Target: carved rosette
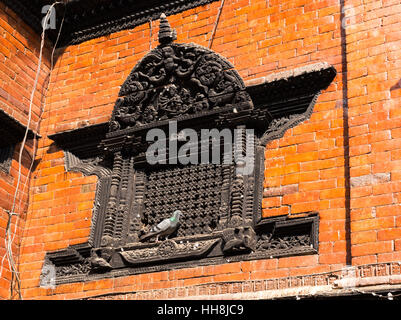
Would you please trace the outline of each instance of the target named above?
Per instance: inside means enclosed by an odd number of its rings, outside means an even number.
[[[160,246],[157,249],[157,254],[162,257],[168,257],[174,255],[176,251],[178,248],[177,244],[173,241],[171,240],[167,240],[163,242],[162,242]]]

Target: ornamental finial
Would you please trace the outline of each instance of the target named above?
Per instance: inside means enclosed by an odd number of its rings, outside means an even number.
[[[167,44],[172,42],[177,39],[175,30],[172,29],[164,13],[162,13],[160,17],[160,21],[159,34],[158,36],[160,45],[161,44]]]

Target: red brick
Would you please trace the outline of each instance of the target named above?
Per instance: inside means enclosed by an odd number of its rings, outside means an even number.
[[[352,251],[352,255],[358,257],[356,256],[361,256],[375,254],[389,252],[393,251],[392,250],[392,242],[390,241],[376,241],[378,242],[367,243],[354,246],[353,245]]]
[[[271,270],[255,271],[251,272],[250,277],[251,280],[266,279],[270,279],[288,277],[289,275],[289,270],[287,269],[280,269],[276,270]]]
[[[353,265],[360,265],[373,264],[377,263],[377,255],[369,255],[367,256],[353,257],[352,261]]]
[[[401,206],[397,204],[396,205],[380,206],[376,208],[376,216],[379,217],[390,216],[394,216],[401,215]]]
[[[353,232],[369,230],[376,230],[384,228],[389,228],[394,227],[394,221],[393,217],[381,217],[383,218],[365,219],[367,220],[353,221],[351,223],[351,231]]]
[[[278,267],[281,268],[301,267],[302,266],[311,266],[317,264],[318,260],[318,256],[314,255],[315,256],[302,256],[296,257],[280,258],[278,262]]]
[[[235,281],[239,281],[248,280],[249,278],[249,274],[247,273],[232,273],[230,274],[225,274],[217,275],[213,277],[214,281],[212,282],[220,282]]]
[[[377,240],[377,232],[374,230],[369,230],[371,231],[354,232],[351,234],[351,238],[352,244],[358,244],[362,243],[373,242]]]
[[[263,209],[262,212],[262,216],[265,217],[269,217],[276,216],[285,215],[289,214],[290,210],[289,212],[290,208],[287,206],[282,206],[277,208],[273,208]]]
[[[346,262],[346,254],[342,252],[340,253],[336,253],[320,254],[319,257],[319,263],[322,264],[342,264]]]
[[[393,229],[389,229],[379,230],[377,234],[377,238],[379,241],[382,240],[389,240],[401,238],[401,228],[391,228]]]

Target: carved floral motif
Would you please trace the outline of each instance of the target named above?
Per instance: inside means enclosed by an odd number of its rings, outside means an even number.
[[[184,241],[176,242],[173,240],[166,240],[162,242],[159,246],[152,247],[138,248],[131,250],[119,252],[123,258],[123,259],[132,264],[143,263],[147,261],[150,262],[154,260],[167,259],[184,257],[188,258],[197,256],[201,256],[213,247],[220,239],[213,239],[211,240],[207,240],[191,242],[187,241],[183,242]]]
[[[249,109],[252,105],[251,100],[240,77],[229,62],[208,49],[194,44],[179,44],[171,42],[175,39],[171,36],[165,36],[163,43],[148,54],[138,63],[122,86],[114,110],[110,125],[110,131],[122,129],[135,126],[139,126],[160,120],[171,119],[184,115],[198,113],[239,103],[244,103]],[[161,19],[162,23],[166,24],[166,20]],[[171,33],[164,31],[167,35]]]
[[[312,245],[311,238],[310,234],[297,235],[277,237],[277,236],[272,238],[265,234],[263,234],[258,241],[256,246],[258,250],[283,250],[295,248],[300,247],[309,247]]]
[[[83,262],[71,264],[63,266],[57,266],[56,269],[56,277],[62,277],[76,275],[88,274],[89,273],[91,269],[91,265],[89,261],[90,260],[85,258]]]

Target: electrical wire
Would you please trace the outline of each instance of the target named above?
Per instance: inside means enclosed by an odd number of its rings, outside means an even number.
[[[216,19],[215,24],[213,29],[212,34],[209,40],[209,46],[208,44],[209,49],[211,49],[215,35],[215,34],[217,30],[218,25],[222,11],[224,6],[225,0],[222,0],[222,2],[219,8],[219,10]]]
[[[54,67],[54,58],[55,50],[58,44],[65,18],[66,10],[64,10],[63,18],[62,19],[57,37],[52,50],[50,61],[49,79],[46,87],[44,95],[45,99],[42,107],[40,113],[35,132],[34,131],[33,146],[33,152],[30,166],[28,172],[26,180],[22,190],[23,195],[25,191],[29,180],[30,175],[32,172],[33,166],[35,161],[37,150],[36,144],[37,142],[37,132],[39,132],[39,129],[43,115],[43,113],[46,107],[46,99],[49,87],[52,81],[52,71]],[[16,236],[16,230],[18,225],[17,220],[15,224],[14,229],[13,237],[11,241],[11,247]],[[21,209],[22,198],[20,196],[19,207]]]
[[[152,25],[152,21],[150,18],[149,23],[149,29],[150,27],[149,34],[150,32],[149,39],[149,51],[153,50],[152,49],[152,38],[153,34]]]
[[[33,148],[33,152],[31,164],[28,171],[28,177],[25,182],[24,186],[22,190],[22,194],[24,194],[26,188],[29,180],[29,175],[32,171],[33,166],[35,161],[37,149],[36,147],[37,137],[37,132],[39,132],[39,128],[43,117],[43,113],[46,107],[46,100],[45,98],[44,101],[43,106],[41,109],[40,113],[35,132],[34,131]],[[64,11],[64,14],[62,19],[57,37],[52,50],[50,61],[49,79],[45,90],[44,97],[46,98],[48,93],[49,85],[51,84],[52,76],[52,71],[54,67],[54,58],[55,50],[58,44],[65,18],[65,15],[66,11]],[[15,224],[14,235],[14,236],[12,240],[13,242],[16,235],[16,232],[17,224]],[[22,197],[20,197],[19,206],[20,208],[22,201]]]
[[[32,116],[32,111],[33,101],[39,79],[41,68],[46,27],[52,13],[55,5],[60,4],[66,4],[63,2],[54,2],[49,8],[46,15],[43,20],[40,49],[36,74],[35,79],[30,98],[28,115],[28,119],[26,127],[25,134],[20,147],[18,162],[18,173],[17,182],[13,199],[11,210],[7,211],[8,215],[8,219],[6,227],[5,242],[6,255],[2,259],[0,271],[0,279],[2,274],[4,263],[6,256],[8,261],[12,275],[10,290],[11,298],[13,297],[13,290],[14,276],[18,287],[18,296],[22,301],[21,282],[12,251],[12,244],[15,238],[18,218],[19,216],[15,211],[16,202],[19,191],[19,186],[21,182],[22,158],[22,154],[25,148]],[[31,165],[26,178],[23,191],[25,190],[34,162],[36,151],[36,139],[34,139],[33,155]],[[13,236],[11,238],[11,231],[12,217],[16,216],[17,219],[15,223]],[[52,52],[52,65],[56,46],[61,32],[61,25],[57,39]],[[42,114],[41,114],[36,128],[38,128]],[[21,199],[20,197],[19,208],[21,208]],[[49,78],[49,84],[50,82],[50,76]]]
[[[41,41],[39,57],[38,65],[34,83],[30,98],[28,116],[28,120],[24,137],[20,147],[18,162],[18,175],[17,182],[12,205],[11,209],[9,213],[9,217],[6,229],[6,234],[5,238],[6,250],[8,261],[12,272],[11,291],[11,299],[13,296],[13,277],[15,276],[18,285],[18,289],[19,298],[22,299],[22,296],[20,288],[20,283],[21,283],[15,263],[12,251],[11,227],[12,217],[14,216],[18,216],[18,214],[14,212],[20,183],[21,179],[22,159],[22,154],[25,147],[31,120],[32,116],[32,109],[34,96],[39,78],[41,62],[42,62],[42,58],[44,43],[45,27],[50,17],[52,10],[51,6],[44,19]],[[15,225],[18,223],[16,221]]]

